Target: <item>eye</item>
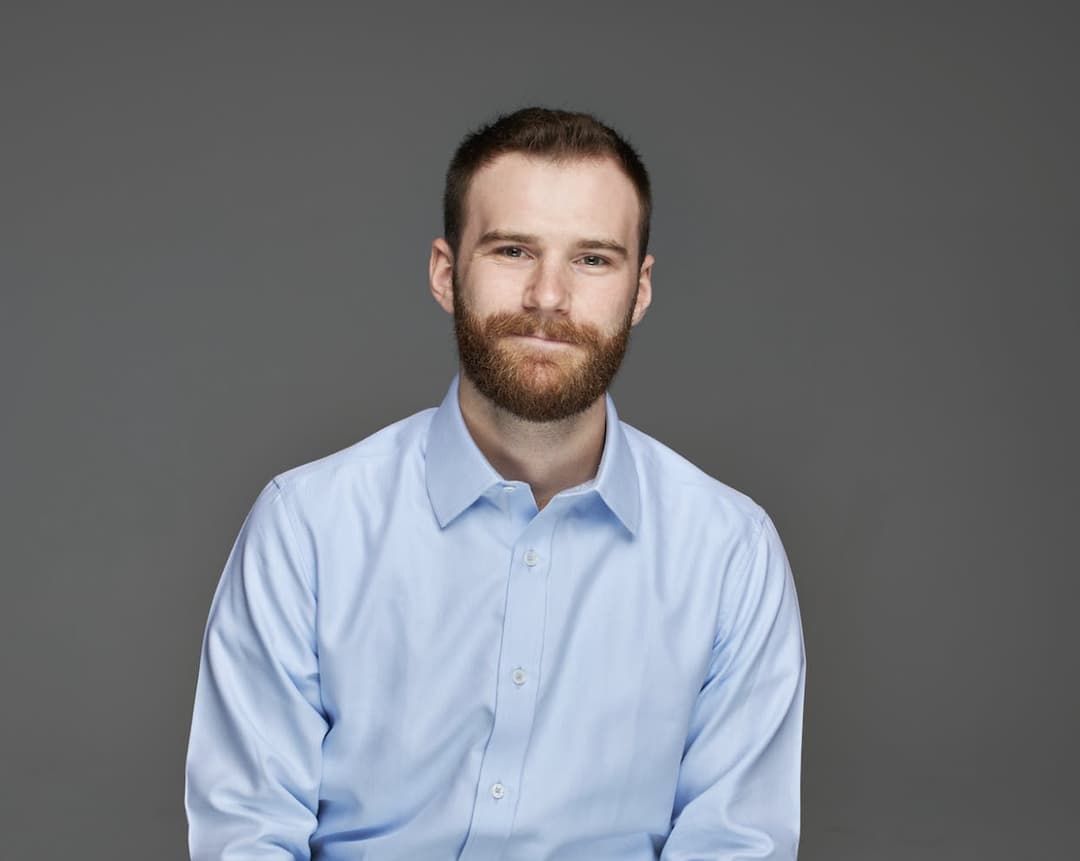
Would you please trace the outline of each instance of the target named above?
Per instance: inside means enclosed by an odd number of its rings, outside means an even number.
[[[587,267],[597,267],[605,265],[609,262],[607,259],[598,255],[589,254],[582,257],[581,260]]]
[[[518,246],[504,246],[497,249],[497,253],[503,256],[513,259],[521,259],[525,254],[524,249]]]

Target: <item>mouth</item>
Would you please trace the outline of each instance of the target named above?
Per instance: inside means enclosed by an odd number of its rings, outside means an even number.
[[[571,346],[570,342],[549,338],[538,335],[514,335],[513,337],[526,340],[535,343],[540,343],[553,346]]]

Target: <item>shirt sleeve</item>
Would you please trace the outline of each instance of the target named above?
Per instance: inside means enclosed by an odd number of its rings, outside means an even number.
[[[728,576],[722,587],[719,628],[706,678],[694,706],[676,788],[672,829],[664,846],[660,861],[742,861],[753,858],[796,861],[799,838],[802,716],[805,678],[805,657],[800,618],[792,574],[777,531],[767,514],[763,514],[744,570]]]
[[[316,826],[321,768],[321,745],[328,726],[321,703],[315,628],[316,598],[312,568],[298,551],[297,534],[281,488],[274,480],[261,491],[240,529],[213,597],[202,645],[186,766],[185,803],[192,861],[251,861],[310,858],[309,839]]]

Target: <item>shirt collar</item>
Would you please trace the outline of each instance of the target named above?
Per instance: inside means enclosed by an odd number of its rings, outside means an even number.
[[[428,495],[440,526],[444,527],[472,504],[495,484],[504,480],[486,458],[474,441],[463,419],[458,398],[460,371],[454,375],[444,399],[433,416],[426,443],[426,484]],[[606,505],[632,534],[637,534],[640,518],[639,484],[635,462],[610,393],[605,393],[606,415],[605,441],[601,461],[594,479],[583,486],[597,493]]]

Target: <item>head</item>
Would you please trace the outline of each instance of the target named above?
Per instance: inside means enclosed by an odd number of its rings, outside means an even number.
[[[595,404],[603,396],[620,365],[628,344],[630,328],[639,322],[651,300],[652,257],[646,252],[651,204],[648,176],[637,154],[617,133],[587,114],[529,108],[502,117],[465,138],[450,163],[444,196],[444,237],[433,241],[430,273],[433,296],[453,316],[463,375],[497,407],[529,421],[548,422],[569,418]]]

